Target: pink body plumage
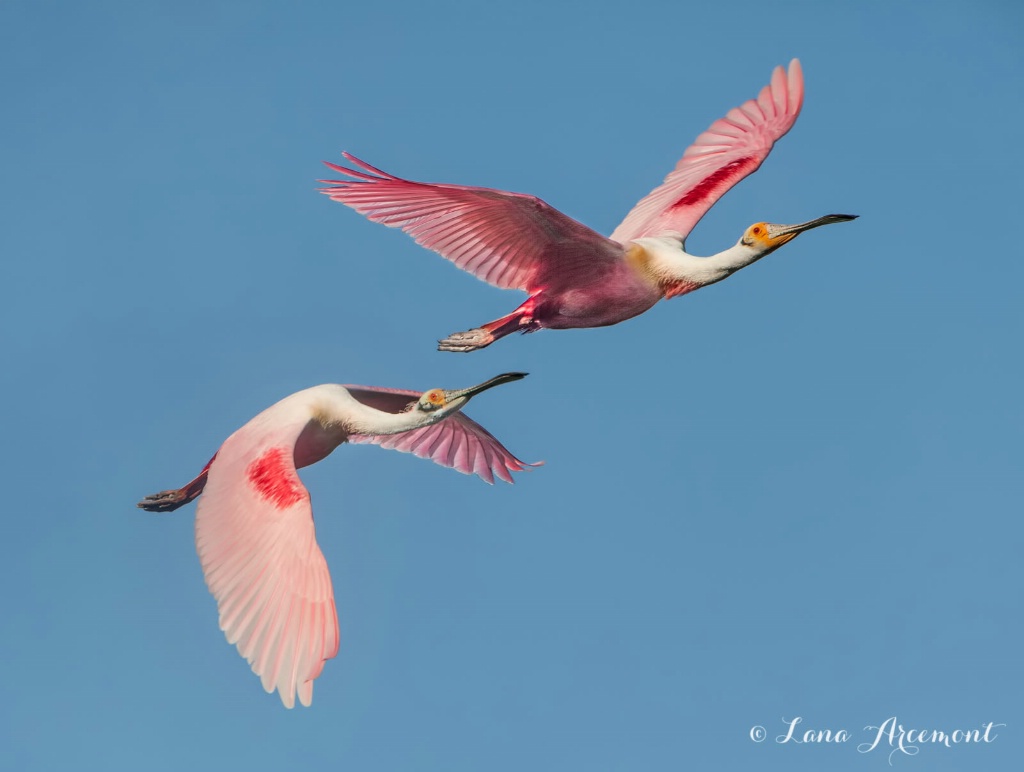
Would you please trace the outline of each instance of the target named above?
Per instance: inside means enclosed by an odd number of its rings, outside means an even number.
[[[750,100],[713,123],[687,150],[663,183],[641,200],[608,239],[533,196],[479,187],[414,182],[394,176],[345,153],[354,168],[326,164],[348,178],[328,181],[322,192],[377,222],[404,230],[420,244],[497,287],[527,291],[530,297],[511,314],[440,342],[441,350],[474,351],[511,332],[607,326],[626,320],[651,308],[660,299],[673,297],[718,281],[774,249],[778,244],[752,242],[747,250],[732,249],[710,258],[694,258],[683,251],[684,239],[708,209],[730,188],[759,167],[776,141],[793,126],[803,103],[803,76],[798,60],[792,60],[788,73],[778,66],[756,100]]]

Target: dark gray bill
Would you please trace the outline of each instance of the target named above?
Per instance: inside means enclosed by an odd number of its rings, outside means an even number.
[[[830,214],[807,222],[794,225],[783,225],[771,224],[768,226],[769,234],[769,238],[775,238],[786,235],[796,235],[800,233],[823,225],[854,220],[859,216],[855,215],[838,214]]]
[[[469,398],[493,387],[525,378],[528,374],[526,373],[515,372],[500,374],[478,385],[460,390],[444,392],[446,401],[450,401],[459,398]]]

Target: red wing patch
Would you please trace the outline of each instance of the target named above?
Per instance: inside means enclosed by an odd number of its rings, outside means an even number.
[[[744,167],[757,160],[752,157],[744,157],[731,162],[718,169],[696,185],[669,209],[674,209],[699,203],[709,195],[713,194],[723,182],[743,174],[747,171]]]
[[[248,479],[258,493],[280,509],[290,507],[308,495],[295,473],[294,468],[286,454],[291,452],[284,448],[271,448],[249,465],[247,472]]]

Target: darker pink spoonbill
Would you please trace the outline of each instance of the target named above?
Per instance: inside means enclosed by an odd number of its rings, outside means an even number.
[[[800,63],[794,59],[786,72],[779,66],[757,98],[731,110],[699,136],[659,187],[641,199],[608,239],[533,196],[479,187],[414,182],[391,175],[347,153],[342,154],[355,168],[326,164],[348,179],[324,181],[323,193],[377,222],[404,230],[418,242],[495,287],[527,291],[529,297],[511,313],[472,330],[455,333],[438,342],[440,350],[458,352],[476,351],[511,333],[551,329],[588,328],[615,324],[647,311],[660,300],[682,295],[722,280],[767,255],[805,231],[828,224],[853,220],[855,215],[831,214],[791,226],[761,222],[749,226],[735,245],[710,257],[698,257],[685,252],[685,239],[704,214],[732,186],[759,168],[774,145],[793,125],[802,107],[804,85]]]

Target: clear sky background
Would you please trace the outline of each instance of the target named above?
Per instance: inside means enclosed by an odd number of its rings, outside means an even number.
[[[893,757],[897,770],[1013,770],[1024,753],[1022,638],[1022,171],[1024,167],[1024,6],[1014,2],[584,2],[174,3],[5,2],[1,5],[0,284],[3,506],[0,767],[11,769],[246,770],[884,770],[889,748],[856,751],[889,716],[910,728],[946,730],[1005,722],[994,743]],[[762,168],[714,207],[687,244],[698,255],[724,249],[755,221],[796,222],[839,211],[861,219],[811,232],[731,279],[612,328],[515,336],[474,355],[437,354],[435,339],[503,315],[521,302],[315,192],[323,166],[346,149],[402,177],[529,191],[605,234],[661,179],[702,129],[756,92],[795,55],[806,69],[805,111]],[[322,382],[361,383],[420,389],[461,387],[513,369],[531,376],[478,398],[468,411],[523,458],[546,466],[495,487],[405,455],[349,445],[303,475],[313,497],[320,543],[332,570],[342,631],[342,648],[317,682],[313,708],[286,711],[225,642],[193,548],[193,506],[162,517],[134,509],[140,496],[185,483],[231,432],[284,395]],[[795,716],[808,728],[850,731],[852,741],[826,748],[773,742]]]

